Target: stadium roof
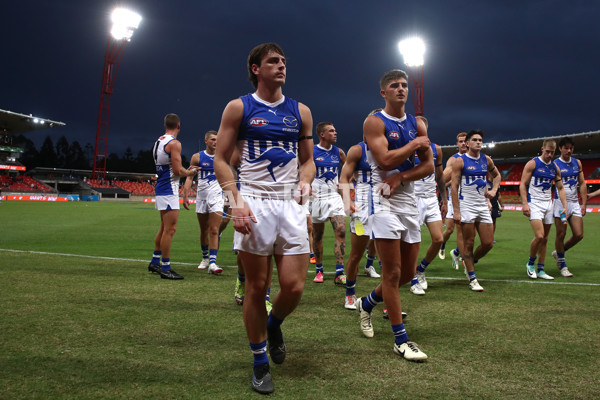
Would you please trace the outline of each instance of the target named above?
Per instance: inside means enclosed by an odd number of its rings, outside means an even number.
[[[0,133],[14,134],[37,130],[50,128],[56,126],[64,126],[65,123],[37,117],[30,115],[26,115],[0,109]]]
[[[580,158],[600,157],[600,131],[592,131],[583,133],[546,137],[486,143],[484,137],[484,148],[482,151],[490,156],[496,162],[506,162],[527,160],[539,155],[542,144],[545,139],[553,139],[559,142],[561,138],[569,136],[574,142],[575,146],[574,156]],[[456,146],[442,146],[443,154],[445,160],[457,151]]]

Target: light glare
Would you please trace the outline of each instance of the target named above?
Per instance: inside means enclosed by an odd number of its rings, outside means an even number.
[[[423,40],[416,37],[403,40],[398,43],[398,48],[404,59],[405,64],[410,67],[417,67],[423,65],[424,61],[425,45]]]
[[[130,40],[133,34],[138,27],[142,19],[140,15],[127,9],[122,8],[117,8],[112,12],[111,19],[113,23],[111,30],[111,35],[117,40]]]

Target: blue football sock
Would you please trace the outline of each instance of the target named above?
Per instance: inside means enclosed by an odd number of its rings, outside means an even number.
[[[266,301],[270,301],[270,288],[271,290],[270,286],[267,290],[266,297]]]
[[[368,256],[367,259],[366,266],[365,264],[365,269],[366,269],[372,266],[375,259],[375,257]]]
[[[408,341],[409,339],[405,329],[403,323],[401,323],[396,325],[392,325],[392,329],[395,337],[395,342],[398,346],[399,345]]]
[[[375,293],[374,289],[367,297],[363,298],[362,307],[365,311],[370,312],[371,312],[376,305],[380,302],[383,301],[383,298],[379,296]]]
[[[254,366],[255,366],[267,363],[268,365],[269,361],[266,352],[267,342],[266,340],[262,342],[257,344],[249,342],[250,347],[254,357]]]
[[[545,270],[544,269],[545,264],[538,263],[537,270],[537,272],[541,272]]]
[[[417,271],[423,273],[424,273],[426,268],[429,264],[425,259],[423,259],[418,267],[417,266]]]
[[[533,265],[535,264],[535,261],[537,257],[529,257],[528,265],[534,266]]]
[[[156,265],[160,265],[160,260],[162,252],[160,250],[158,251],[154,251],[153,254],[151,262],[151,264]]]
[[[238,278],[240,282],[245,282],[245,274],[241,274],[238,270]]]
[[[472,272],[468,272],[468,275],[469,281],[472,281],[476,279],[475,273],[473,270]]]
[[[164,258],[163,256],[162,261],[161,270],[164,272],[168,271],[171,269],[170,264],[170,258]]]
[[[344,265],[338,264],[336,264],[336,276],[344,274]]]
[[[319,272],[323,272],[323,265],[321,264],[316,264],[316,270],[317,274]]]
[[[201,245],[202,255],[203,255],[203,259],[205,259],[209,258],[209,246],[207,245]]]
[[[218,249],[210,249],[209,252],[209,264],[216,263],[217,256],[218,250]]]
[[[443,242],[441,247],[440,250],[445,250],[446,244],[446,242]]]
[[[346,296],[355,295],[355,288],[356,280],[350,281],[351,280],[347,280],[346,283]]]
[[[269,314],[267,324],[267,328],[270,329],[276,329],[280,328],[280,327],[283,322],[284,321],[280,319],[273,315],[272,310]]]

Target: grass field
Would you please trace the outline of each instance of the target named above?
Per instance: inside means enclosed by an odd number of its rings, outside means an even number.
[[[231,399],[260,397],[250,389],[252,358],[245,333],[240,306],[234,303],[235,259],[231,247],[232,227],[225,230],[218,262],[226,267],[223,276],[212,276],[195,268],[200,260],[199,232],[194,212],[182,210],[172,249],[173,268],[186,277],[184,281],[165,281],[146,271],[159,219],[153,205],[138,203],[82,202],[64,203],[0,202],[0,253],[2,276],[0,303],[0,399]],[[600,272],[595,251],[600,233],[600,214],[585,216],[585,239],[566,256],[574,278],[559,277],[548,249],[547,271],[558,278],[553,282],[528,280],[524,269],[532,232],[521,212],[505,212],[498,222],[496,247],[477,266],[477,276],[486,292],[472,293],[462,272],[451,269],[450,260],[435,260],[427,271],[430,288],[422,298],[410,294],[406,286],[401,290],[408,334],[429,356],[427,363],[409,363],[392,353],[393,339],[389,323],[381,318],[381,306],[373,311],[374,339],[364,339],[359,329],[357,313],[343,309],[344,289],[333,285],[334,262],[330,226],[326,234],[326,282],[320,286],[312,283],[314,271],[311,266],[302,303],[282,326],[289,352],[285,364],[271,366],[276,390],[271,398],[302,399],[381,399],[404,398],[449,399],[600,399],[599,363],[600,357]],[[376,284],[376,280],[363,276],[361,270],[356,291],[365,296]],[[421,256],[430,242],[425,231]]]

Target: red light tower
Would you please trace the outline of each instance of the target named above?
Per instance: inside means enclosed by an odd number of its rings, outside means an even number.
[[[424,103],[423,99],[424,89],[423,90],[424,82],[423,78],[424,72],[424,61],[425,45],[422,39],[418,38],[410,38],[399,42],[398,46],[406,64],[410,71],[409,77],[410,83],[413,89],[412,94],[416,116],[424,116]]]
[[[141,18],[138,14],[122,8],[118,8],[113,11],[111,18],[113,23],[107,47],[105,58],[102,81],[100,104],[99,108],[93,165],[92,174],[92,179],[100,179],[105,177],[106,173],[107,148],[110,105],[110,95],[112,94],[114,83],[122,55],[125,44],[130,41],[133,34],[139,25]]]

